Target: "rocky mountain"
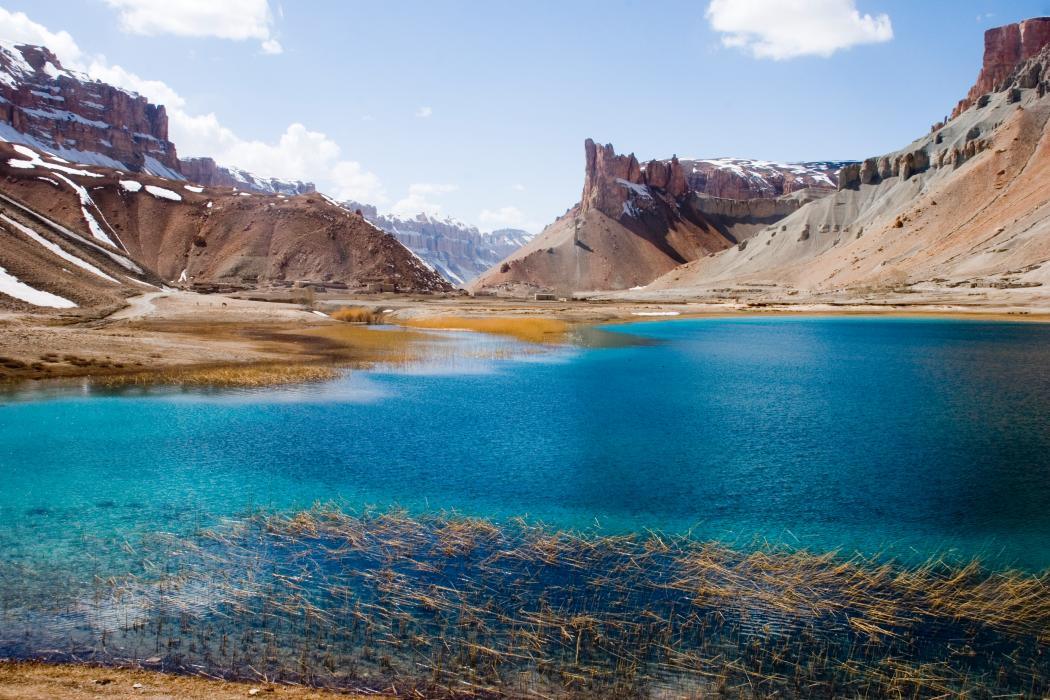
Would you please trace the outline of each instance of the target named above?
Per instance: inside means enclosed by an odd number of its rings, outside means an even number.
[[[228,187],[269,194],[306,194],[316,191],[312,183],[260,177],[238,168],[221,166],[209,157],[178,159],[174,144],[168,140],[167,114],[163,106],[150,104],[143,96],[91,79],[85,75],[64,68],[54,54],[45,47],[0,42],[0,138],[50,152],[71,161],[176,179],[185,178],[206,186]]]
[[[92,79],[64,68],[48,48],[0,42],[0,138],[50,152],[72,161],[175,178],[179,177],[179,164],[175,147],[168,139],[166,110],[163,106],[150,104],[144,97]]]
[[[238,171],[216,167],[213,161],[192,161],[201,173],[233,178],[237,187],[188,185],[167,133],[165,109],[138,96],[63,69],[50,51],[41,47],[0,45],[0,241],[0,307],[23,309],[59,309],[118,304],[126,296],[166,283],[208,289],[308,284],[348,288],[428,292],[452,290],[452,286],[391,235],[321,195],[312,194],[312,185],[251,178]]]
[[[527,232],[517,229],[503,229],[484,233],[475,227],[450,217],[442,219],[422,213],[412,218],[399,217],[388,214],[380,215],[375,206],[347,201],[341,204],[350,211],[360,211],[365,218],[380,228],[390,233],[450,282],[458,286],[463,286],[513,252],[527,243],[533,236]]]
[[[731,159],[679,161],[677,157],[640,163],[633,154],[619,156],[611,145],[599,146],[589,139],[585,143],[585,176],[581,201],[531,242],[482,275],[472,286],[516,293],[545,290],[567,293],[578,290],[624,289],[646,284],[682,264],[746,242],[758,230],[779,221],[812,200],[835,191],[839,163],[786,164]]]
[[[1050,280],[1050,128],[1050,19],[1039,18],[987,31],[983,64],[976,82],[948,121],[898,151],[855,162],[835,162],[792,165],[724,159],[705,161],[671,159],[644,164],[589,143],[583,201],[526,247],[481,277],[476,286],[510,291],[620,289],[634,297],[723,298],[728,294],[757,301],[808,297],[851,298],[887,290],[979,295],[993,289],[1028,295]],[[703,245],[690,249],[653,233],[672,230],[681,221],[704,231]],[[593,274],[593,261],[601,258],[603,270],[615,274]]]
[[[690,192],[685,171],[677,158],[640,164],[634,155],[618,155],[611,145],[599,146],[589,139],[585,143],[585,175],[581,201],[531,241],[476,280],[472,287],[518,292],[546,290],[564,293],[585,289],[623,289],[644,284],[674,267],[732,245],[734,241],[726,236],[698,208],[687,206],[686,197]]]
[[[771,300],[804,297],[855,298],[888,291],[985,299],[994,289],[998,299],[1037,294],[1050,280],[1050,102],[1050,20],[1039,19],[990,30],[985,37],[986,54],[980,76],[951,119],[902,149],[842,169],[837,192],[806,205],[777,223],[758,232],[744,248],[733,248],[712,257],[696,260],[661,277],[638,295],[697,297],[725,295],[727,289],[742,298]]]
[[[228,187],[266,194],[282,194],[287,195],[308,194],[316,192],[315,183],[269,177],[258,176],[240,168],[218,165],[215,160],[209,157],[195,157],[179,160],[179,167],[182,174],[190,181],[210,187]]]
[[[29,234],[1,225],[5,245],[0,247],[0,265],[36,290],[69,297],[75,276],[99,283],[83,270],[66,265],[64,253],[106,263],[106,258],[124,268],[111,276],[110,300],[141,280],[202,288],[284,286],[300,283],[355,289],[374,288],[428,293],[452,288],[392,236],[321,196],[260,195],[223,188],[207,188],[147,175],[72,163],[18,144],[0,144],[0,208],[18,215],[23,223],[52,244],[34,252],[50,261],[53,266],[32,268],[8,242]]]

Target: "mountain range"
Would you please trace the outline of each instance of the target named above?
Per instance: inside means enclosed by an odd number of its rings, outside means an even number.
[[[374,206],[329,198],[310,183],[263,177],[201,157],[182,160],[169,138],[166,109],[138,95],[66,69],[48,48],[0,42],[0,229],[0,304],[18,309],[110,305],[145,288],[168,284],[205,290],[304,285],[433,293],[453,291],[454,286],[511,295],[605,293],[637,298],[734,299],[757,303],[807,298],[865,298],[888,292],[977,297],[993,289],[1027,295],[1050,280],[1050,197],[1047,135],[1050,105],[1050,18],[1037,18],[987,31],[979,78],[947,119],[896,151],[859,160],[786,163],[729,157],[640,159],[586,139],[581,199],[536,236],[512,228],[486,233],[450,217],[381,215]]]
[[[941,294],[946,298],[983,294],[992,289],[1028,293],[1049,281],[1050,239],[1050,144],[1047,137],[1050,109],[1050,18],[1037,18],[987,31],[983,64],[976,83],[947,119],[899,150],[854,162],[788,165],[762,164],[772,177],[760,177],[753,162],[726,159],[703,161],[656,160],[644,164],[587,140],[582,200],[525,246],[482,275],[473,286],[508,293],[553,292],[563,294],[615,289],[635,298],[786,300],[801,297],[852,297],[884,292]],[[695,162],[717,170],[697,174]],[[801,181],[791,180],[792,168],[798,169]],[[731,175],[737,184],[720,184]]]

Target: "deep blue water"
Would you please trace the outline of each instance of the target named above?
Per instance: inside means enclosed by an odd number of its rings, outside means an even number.
[[[182,531],[259,506],[287,509],[333,499],[353,508],[368,504],[460,512],[499,518],[523,515],[555,525],[609,532],[667,530],[747,544],[762,539],[815,549],[921,558],[940,553],[1035,569],[1050,566],[1050,325],[939,320],[746,318],[644,323],[608,328],[617,337],[648,340],[614,347],[570,347],[508,359],[477,359],[493,349],[519,349],[504,341],[460,336],[434,360],[416,368],[356,371],[333,383],[291,390],[110,396],[74,394],[10,398],[0,409],[0,558],[61,566],[94,541],[104,553],[149,531]]]

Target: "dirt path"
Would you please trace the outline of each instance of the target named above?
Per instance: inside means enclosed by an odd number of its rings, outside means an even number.
[[[157,310],[153,300],[169,296],[169,292],[159,291],[157,292],[150,292],[134,297],[128,298],[128,305],[107,317],[106,320],[137,320],[153,314]]]

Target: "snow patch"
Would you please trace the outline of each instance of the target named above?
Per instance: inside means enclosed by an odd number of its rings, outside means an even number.
[[[107,274],[97,267],[67,252],[56,244],[40,235],[32,229],[0,213],[0,219],[21,232],[60,258],[69,262],[108,281],[119,284],[118,280]]]
[[[150,194],[158,198],[173,201],[182,202],[182,197],[177,193],[168,189],[153,185],[146,185],[145,190]]]
[[[204,188],[199,186],[188,185],[184,185],[184,189],[191,192],[199,194],[203,192]]]
[[[141,191],[143,186],[140,182],[132,180],[120,180],[119,184],[122,189],[127,192],[134,193]]]
[[[78,307],[76,303],[48,292],[36,289],[23,282],[0,266],[0,293],[4,294],[35,306],[55,308],[73,308]]]
[[[647,186],[631,182],[621,178],[617,178],[617,183],[631,191],[635,195],[645,199],[651,199],[652,195]]]

